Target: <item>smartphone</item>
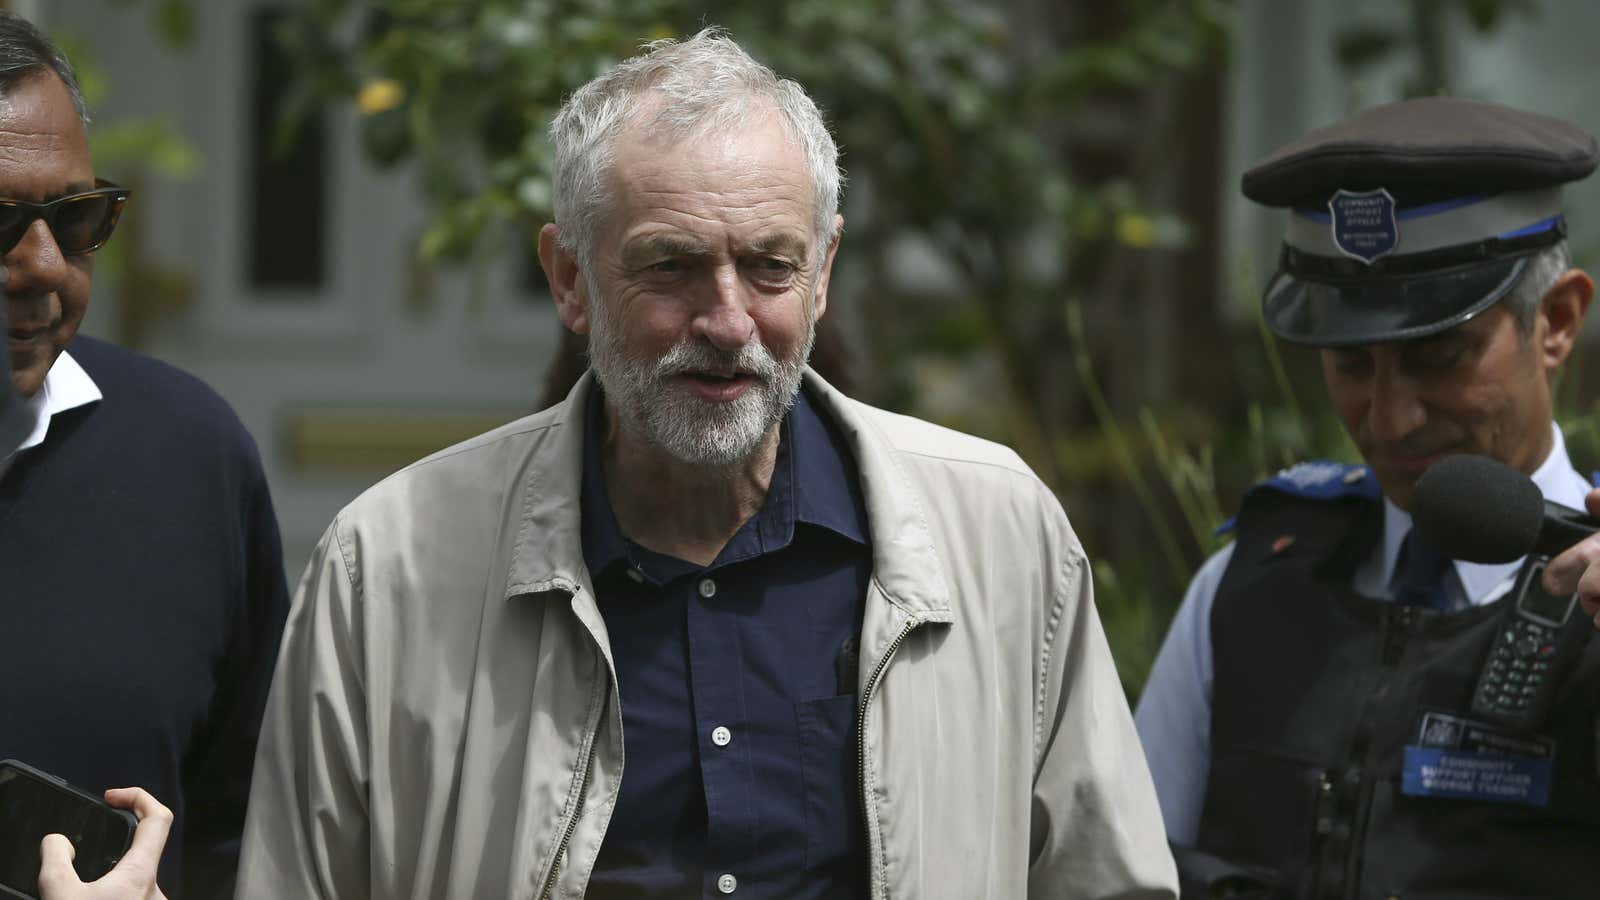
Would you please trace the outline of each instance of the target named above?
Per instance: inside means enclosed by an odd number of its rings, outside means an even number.
[[[65,834],[75,848],[74,866],[81,880],[88,882],[100,878],[112,869],[130,847],[137,819],[130,811],[112,808],[100,798],[14,759],[0,760],[0,897],[18,897],[37,900],[41,840],[49,833]]]

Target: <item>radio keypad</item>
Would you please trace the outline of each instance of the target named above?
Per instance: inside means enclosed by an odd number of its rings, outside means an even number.
[[[1521,619],[1503,633],[1501,641],[1496,641],[1474,704],[1502,713],[1517,713],[1528,708],[1549,670],[1547,659],[1555,653],[1556,629]]]

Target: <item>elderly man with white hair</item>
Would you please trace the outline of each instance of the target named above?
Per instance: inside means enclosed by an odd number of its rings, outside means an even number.
[[[813,102],[714,29],[623,62],[576,92],[554,120],[556,221],[540,233],[540,255],[562,323],[590,339],[592,370],[559,405],[427,458],[386,479],[340,513],[317,549],[295,600],[261,741],[239,884],[241,898],[757,897],[784,898],[1172,897],[1175,878],[1151,784],[1092,601],[1088,562],[1055,497],[1010,450],[866,406],[840,395],[805,366],[840,238],[838,152]]]

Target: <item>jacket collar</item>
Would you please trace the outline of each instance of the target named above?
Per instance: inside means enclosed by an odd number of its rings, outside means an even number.
[[[873,580],[890,601],[910,615],[930,621],[951,621],[950,593],[922,504],[889,436],[883,431],[881,421],[867,415],[870,408],[841,394],[808,367],[804,376],[820,413],[832,419],[852,449],[865,502],[873,552]]]
[[[913,616],[931,621],[950,621],[950,593],[922,505],[888,437],[866,413],[867,407],[842,395],[808,367],[803,374],[818,412],[834,421],[851,449],[858,471],[873,549],[873,580],[891,602]],[[586,371],[563,402],[544,413],[551,419],[546,439],[533,445],[522,463],[525,487],[507,581],[506,598],[551,592],[593,594],[592,581],[584,563],[581,535],[581,489],[585,406],[594,383],[592,373]]]
[[[505,593],[508,600],[518,596],[556,592],[570,596],[582,590],[593,596],[592,582],[583,561],[581,530],[581,483],[585,401],[593,385],[593,374],[585,371],[563,401],[542,414],[550,418],[544,439],[530,444],[523,458],[517,461],[522,471],[523,496],[506,523],[516,529]]]

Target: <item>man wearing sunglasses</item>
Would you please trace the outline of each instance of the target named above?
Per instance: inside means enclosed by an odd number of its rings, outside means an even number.
[[[110,238],[129,192],[95,178],[87,143],[83,103],[70,64],[32,25],[0,12],[0,243],[12,403],[24,423],[19,448],[0,454],[0,758],[17,758],[93,792],[137,784],[173,813],[156,886],[118,887],[119,896],[226,897],[231,890],[259,720],[287,602],[276,521],[256,447],[227,404],[197,380],[163,364],[77,333],[89,303],[94,252]],[[97,896],[75,893],[57,866],[49,897]],[[118,792],[115,801],[131,807],[134,792]]]

